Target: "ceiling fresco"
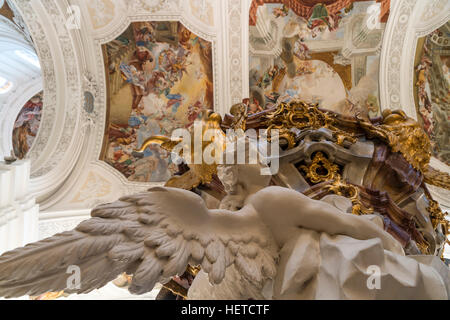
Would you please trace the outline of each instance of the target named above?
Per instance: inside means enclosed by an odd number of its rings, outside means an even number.
[[[301,1],[295,0],[288,2],[254,0],[250,12],[250,112],[257,112],[274,105],[277,101],[297,97],[307,102],[318,103],[321,107],[347,115],[358,113],[365,117],[375,117],[380,115],[379,90],[378,86],[379,76],[379,58],[386,14],[380,1],[356,1]]]
[[[134,157],[133,151],[142,145],[145,139],[153,135],[170,135],[175,128],[189,128],[204,109],[214,109],[213,87],[212,44],[192,33],[179,22],[135,22],[125,32],[114,40],[104,45],[108,83],[108,118],[102,158],[131,181],[146,182],[165,182],[176,170],[176,165],[171,162],[169,154],[158,146],[151,146],[146,150],[143,158]]]
[[[433,149],[433,155],[440,160],[450,166],[450,140],[449,136],[450,130],[450,74],[449,70],[450,66],[450,22],[449,22],[419,41],[416,57],[417,62],[416,65],[415,84],[416,92],[416,106],[418,118],[431,140]]]
[[[26,155],[32,146],[37,134],[41,120],[42,109],[43,105],[43,92],[40,92],[33,97],[28,101],[26,103],[21,110],[14,124],[13,137],[13,147],[15,156],[22,160]]]

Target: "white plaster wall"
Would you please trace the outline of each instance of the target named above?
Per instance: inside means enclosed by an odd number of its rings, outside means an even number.
[[[0,253],[17,248],[38,240],[38,221],[39,207],[36,203],[34,197],[29,195],[29,184],[30,162],[26,160],[22,161],[18,161],[8,166],[4,162],[0,162]]]

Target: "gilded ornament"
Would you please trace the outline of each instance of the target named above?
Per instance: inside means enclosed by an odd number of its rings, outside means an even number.
[[[440,204],[436,201],[431,199],[429,199],[429,204],[427,208],[427,210],[429,213],[430,218],[432,226],[435,231],[441,226],[442,228],[442,232],[444,235],[446,239],[446,243],[450,245],[450,240],[449,242],[448,238],[450,235],[450,223],[446,218],[447,214],[443,212],[439,205]],[[428,250],[424,252],[427,254]]]
[[[406,160],[417,170],[423,173],[427,169],[431,156],[431,142],[423,129],[416,121],[409,117],[401,110],[392,111],[390,110],[383,110],[383,124],[379,125],[374,125],[361,118],[358,118],[360,126],[365,130],[369,138],[378,138],[388,144],[393,152],[400,152]]]
[[[248,108],[246,104],[242,103],[238,103],[238,104],[233,105],[230,110],[231,115],[235,116],[234,117],[233,124],[232,122],[231,128],[236,131],[237,130],[241,130],[245,131],[246,129],[246,124],[248,116]]]
[[[317,152],[314,157],[311,164],[308,166],[302,165],[300,168],[305,172],[306,176],[312,183],[316,184],[322,182],[333,180],[338,175],[339,167],[331,162],[326,158],[322,152]]]
[[[450,176],[447,172],[442,172],[433,168],[430,166],[428,166],[423,173],[424,175],[424,182],[428,184],[432,185],[449,190],[450,190]]]
[[[190,190],[202,184],[207,184],[211,182],[213,178],[213,176],[217,174],[217,164],[207,164],[203,161],[199,164],[191,163],[194,161],[188,161],[187,165],[191,169],[180,176],[174,176],[166,182],[165,186]],[[146,148],[151,144],[158,144],[167,151],[172,152],[174,148],[184,141],[180,139],[173,139],[163,136],[152,136],[144,142],[140,149],[136,150],[137,153],[143,153]],[[203,114],[202,121],[202,138],[207,131],[211,129],[215,129],[224,135],[220,127],[222,120],[220,115],[211,111],[208,111]],[[213,137],[210,141],[202,141],[201,155],[195,155],[196,148],[194,146],[195,141],[194,130],[191,130],[191,144],[180,150],[179,156],[184,157],[182,150],[190,150],[190,160],[196,159],[200,156],[203,160],[203,153],[206,147],[215,142]]]
[[[383,124],[379,125],[374,125],[361,118],[358,118],[360,126],[364,129],[369,138],[378,138],[388,144],[393,152],[399,152],[413,167],[424,175],[424,181],[429,184],[450,190],[450,175],[435,169],[429,165],[431,155],[432,145],[428,136],[418,122],[408,116],[401,110],[392,111],[387,109],[383,111]]]
[[[437,202],[433,200],[429,200],[429,205],[427,208],[428,213],[429,211],[431,221],[432,223],[433,229],[436,229],[440,223],[444,223],[445,221],[445,215],[442,211],[438,203],[439,202]]]
[[[448,241],[448,236],[450,236],[450,222],[446,219],[447,213],[444,213],[437,202],[433,200],[429,200],[429,206],[427,207],[427,211],[429,212],[432,225],[435,231],[440,225],[442,226],[442,230],[444,234],[446,237],[446,241],[449,245],[450,243],[449,239]]]
[[[265,116],[265,120],[264,124],[268,126],[267,130],[270,141],[270,134],[271,130],[275,129],[279,130],[279,138],[287,141],[289,150],[295,147],[295,133],[289,129],[296,128],[302,130],[316,130],[322,128],[327,128],[331,131],[338,145],[343,145],[346,140],[354,144],[357,140],[350,134],[335,127],[335,121],[332,116],[318,109],[318,104],[308,104],[301,101],[295,100],[288,103],[281,102],[274,111]]]
[[[352,214],[357,215],[364,215],[371,214],[375,211],[371,208],[367,208],[361,203],[360,197],[359,188],[353,185],[347,183],[342,180],[340,175],[336,175],[333,183],[325,187],[325,189],[337,195],[346,197],[351,200],[352,204]]]

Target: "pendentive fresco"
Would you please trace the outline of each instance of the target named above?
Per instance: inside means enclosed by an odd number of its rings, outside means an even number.
[[[13,142],[14,154],[20,159],[24,158],[32,146],[37,134],[40,125],[43,103],[43,91],[34,96],[24,105],[19,114],[14,125],[13,136]]]
[[[449,22],[419,41],[417,52],[417,58],[415,83],[416,93],[416,107],[419,120],[432,143],[433,155],[440,160],[448,165],[450,165],[450,93],[450,22]]]

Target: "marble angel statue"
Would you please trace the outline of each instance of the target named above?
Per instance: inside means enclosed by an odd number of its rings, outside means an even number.
[[[193,299],[437,299],[448,299],[450,290],[449,271],[436,257],[406,256],[400,244],[384,230],[377,216],[358,216],[347,213],[333,204],[345,199],[336,199],[330,202],[313,200],[296,191],[280,187],[265,188],[248,197],[243,207],[237,211],[222,209],[209,210],[200,196],[187,190],[164,187],[155,187],[143,193],[122,198],[116,202],[99,206],[92,211],[92,218],[81,223],[75,229],[6,253],[0,257],[0,296],[8,298],[64,290],[68,293],[86,293],[105,285],[124,272],[134,275],[128,291],[137,295],[149,292],[158,282],[163,283],[173,276],[182,274],[188,265],[201,266],[202,270],[190,288],[188,298]],[[67,270],[75,265],[80,271],[79,283],[71,284]],[[374,268],[378,269],[378,274],[369,273]],[[373,276],[378,277],[372,284]]]

